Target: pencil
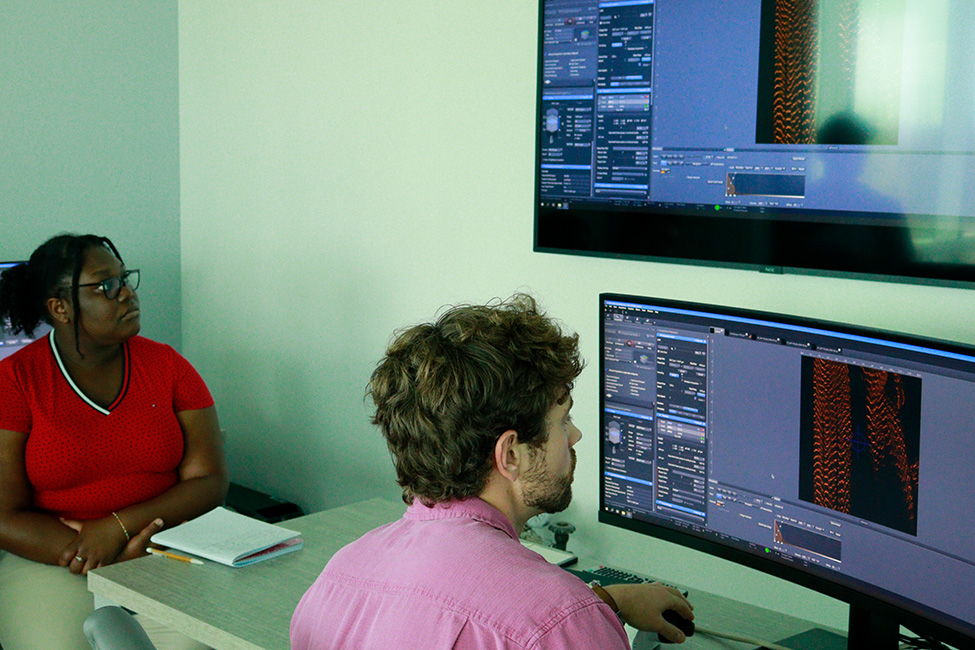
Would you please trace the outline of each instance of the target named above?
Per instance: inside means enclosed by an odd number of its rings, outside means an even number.
[[[185,562],[202,565],[204,564],[200,559],[191,558],[165,551],[160,550],[153,548],[147,548],[147,552],[153,554],[158,555]]]

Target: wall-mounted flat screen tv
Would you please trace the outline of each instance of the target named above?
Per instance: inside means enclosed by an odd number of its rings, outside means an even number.
[[[544,251],[966,286],[975,280],[975,47],[975,3],[964,0],[540,0],[534,249]]]

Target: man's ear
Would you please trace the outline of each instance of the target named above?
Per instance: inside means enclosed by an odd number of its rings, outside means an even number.
[[[520,476],[523,453],[522,446],[519,442],[518,433],[511,428],[503,433],[496,442],[493,459],[496,471],[510,481],[514,481]]]
[[[52,297],[47,299],[46,304],[49,313],[54,321],[62,323],[70,323],[73,316],[73,311],[68,301],[60,298]]]

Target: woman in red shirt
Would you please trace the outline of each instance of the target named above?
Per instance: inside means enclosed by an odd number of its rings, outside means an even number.
[[[13,330],[31,333],[44,321],[51,325],[52,332],[0,362],[0,550],[0,641],[6,650],[46,647],[42,638],[59,648],[87,648],[80,623],[93,607],[83,576],[91,569],[144,555],[149,537],[160,529],[195,517],[222,503],[226,493],[228,478],[215,407],[207,387],[191,365],[171,347],[140,337],[139,270],[127,269],[110,240],[92,235],[58,235],[35,250],[29,262],[10,268],[0,278],[0,322],[8,321]]]

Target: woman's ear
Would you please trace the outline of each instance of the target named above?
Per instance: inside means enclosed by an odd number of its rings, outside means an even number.
[[[49,314],[54,321],[65,324],[70,323],[73,316],[73,311],[70,304],[67,300],[60,298],[52,297],[47,299],[46,304]]]

